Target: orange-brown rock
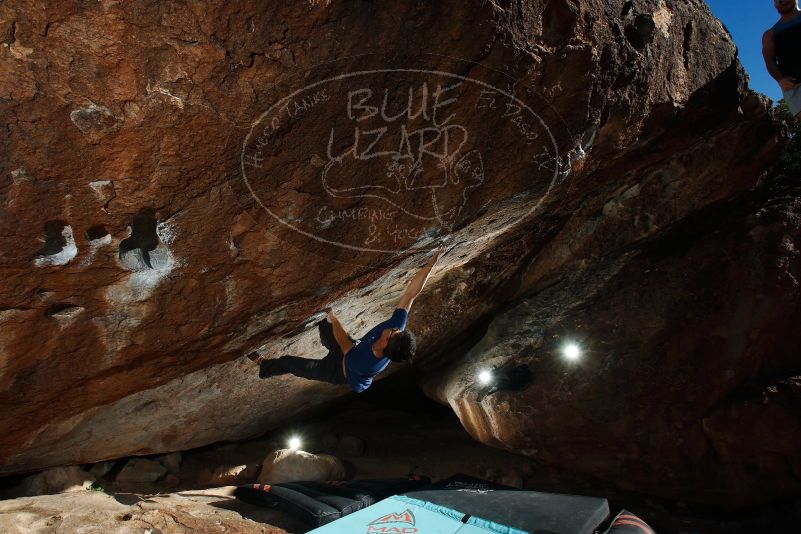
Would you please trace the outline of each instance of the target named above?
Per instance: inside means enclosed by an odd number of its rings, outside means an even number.
[[[418,335],[421,360],[454,347],[516,295],[536,295],[571,276],[612,277],[609,265],[636,265],[628,257],[687,218],[718,215],[706,208],[737,197],[758,183],[777,152],[779,138],[764,101],[747,92],[732,40],[700,0],[441,2],[204,2],[59,2],[44,9],[32,0],[0,4],[0,117],[6,134],[0,137],[0,427],[0,474],[142,454],[162,453],[259,434],[346,393],[347,389],[287,377],[260,381],[245,353],[324,355],[312,327],[316,310],[330,305],[355,337],[386,317],[434,242],[444,237],[456,247],[441,260],[413,310],[408,326]],[[682,396],[687,372],[704,372],[710,391],[727,392],[731,378],[684,367],[683,345],[675,347],[675,395]],[[709,252],[685,264],[668,255],[651,260],[681,278],[681,268],[700,269],[715,257]],[[659,323],[621,299],[609,301],[605,317],[619,317]],[[585,285],[554,312],[574,323],[580,316],[575,306]],[[537,440],[537,420],[507,420],[525,439]],[[614,279],[628,295],[646,288],[645,280],[632,274]],[[718,435],[732,416],[722,412],[706,424],[708,435]],[[688,295],[661,304],[707,313]],[[633,375],[650,394],[661,374]],[[445,384],[433,393],[458,407]],[[491,442],[529,454],[516,440]],[[606,467],[576,466],[614,479]],[[651,490],[643,479],[632,477],[634,487]],[[617,459],[599,452],[599,466]],[[719,318],[733,328],[739,315]]]
[[[118,497],[98,491],[88,491],[12,499],[0,501],[0,529],[11,534],[34,531],[97,532],[139,533],[144,532],[160,532],[164,534],[181,534],[189,531],[220,534],[233,532],[245,534],[285,534],[289,532],[301,532],[307,528],[303,523],[275,510],[246,504],[233,497],[234,486],[189,492],[161,493],[145,497],[128,494]]]

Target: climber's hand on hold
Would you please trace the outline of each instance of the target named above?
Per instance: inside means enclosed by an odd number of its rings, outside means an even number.
[[[429,259],[427,265],[429,266],[433,266],[445,252],[445,246],[440,243],[433,251],[433,255]]]

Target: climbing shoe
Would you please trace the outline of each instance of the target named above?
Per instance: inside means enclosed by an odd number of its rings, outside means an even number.
[[[263,379],[282,374],[285,374],[286,372],[281,365],[277,360],[262,360],[259,365],[259,377]]]

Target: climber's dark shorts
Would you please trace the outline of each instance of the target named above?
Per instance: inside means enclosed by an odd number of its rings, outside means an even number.
[[[335,384],[345,384],[346,380],[342,370],[343,354],[334,336],[332,324],[324,319],[317,325],[322,345],[328,349],[328,353],[323,359],[312,359],[293,356],[283,356],[275,360],[263,362],[263,365],[274,366],[280,370],[280,374],[290,373],[299,377]],[[352,337],[350,341],[356,341]]]

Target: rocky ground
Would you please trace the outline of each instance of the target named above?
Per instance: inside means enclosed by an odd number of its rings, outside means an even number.
[[[526,489],[605,496],[614,512],[624,507],[643,517],[659,532],[734,534],[750,532],[784,533],[801,509],[797,503],[737,512],[724,512],[693,507],[683,502],[654,499],[610,488],[600,480],[574,476],[536,463],[527,458],[491,448],[472,440],[449,411],[413,397],[406,403],[415,413],[386,406],[385,399],[374,395],[372,402],[352,402],[334,416],[309,420],[265,437],[245,442],[223,444],[184,452],[175,470],[178,478],[173,480],[167,469],[153,482],[120,481],[127,460],[121,460],[106,475],[98,477],[92,488],[59,494],[11,498],[0,501],[0,531],[14,533],[57,533],[75,532],[155,533],[214,532],[260,533],[304,533],[311,529],[282,511],[249,505],[231,497],[236,484],[252,482],[258,477],[251,471],[229,476],[227,486],[211,480],[212,473],[236,473],[236,466],[258,465],[291,436],[301,436],[304,450],[337,453],[347,467],[346,477],[371,478],[403,476],[414,471],[438,479],[460,472]],[[11,497],[18,487],[5,489],[5,497]],[[169,464],[170,458],[162,456],[160,461]]]
[[[281,534],[288,532],[306,532],[306,527],[284,514],[270,509],[261,509],[242,503],[231,496],[232,487],[219,488],[166,494],[133,494],[90,491],[22,498],[0,502],[0,529],[10,534],[91,532],[96,533],[142,534],[199,532]]]

